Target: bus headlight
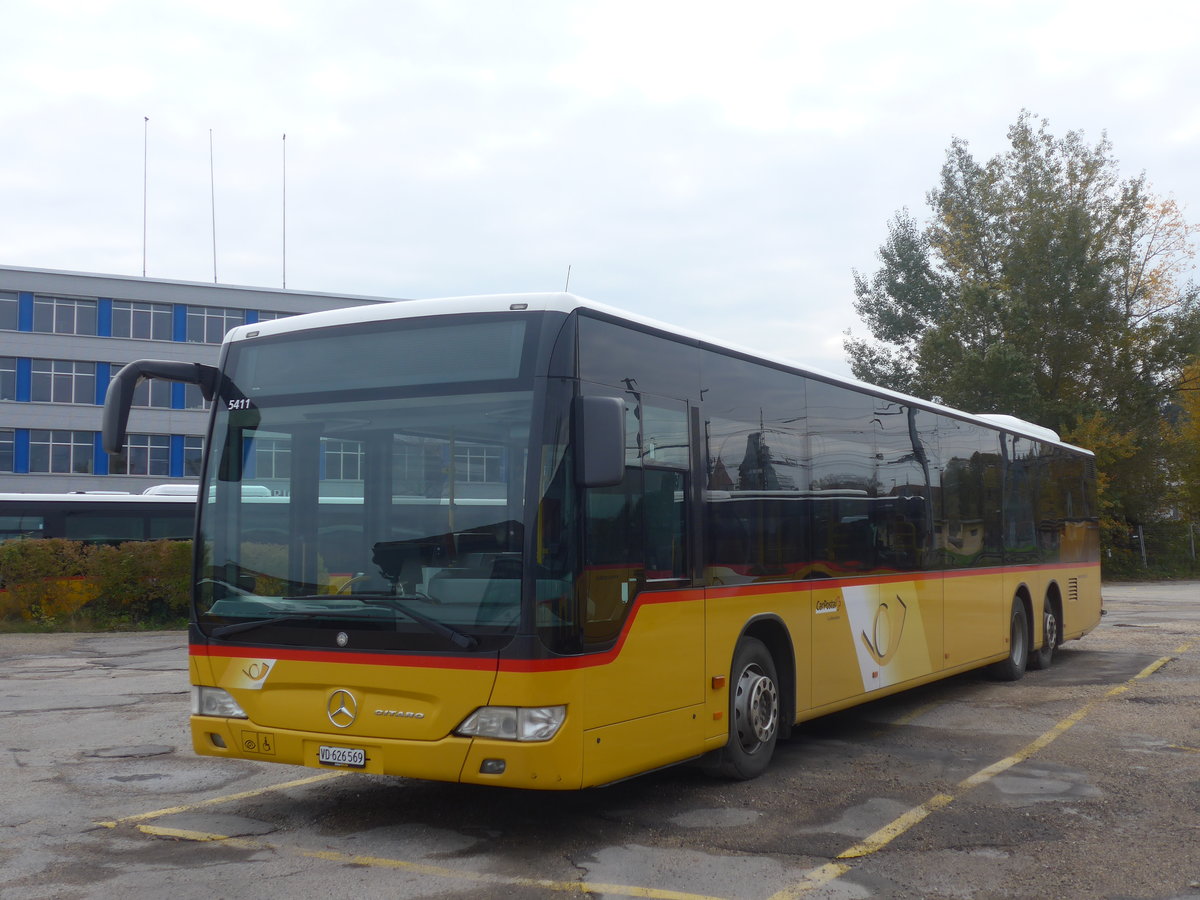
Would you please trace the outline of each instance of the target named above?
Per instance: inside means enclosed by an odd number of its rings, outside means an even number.
[[[191,685],[191,702],[193,715],[229,718],[249,718],[231,694],[222,689],[214,687]]]
[[[470,714],[455,731],[456,735],[528,742],[547,741],[553,738],[565,720],[567,707],[563,705],[547,707],[480,707]]]

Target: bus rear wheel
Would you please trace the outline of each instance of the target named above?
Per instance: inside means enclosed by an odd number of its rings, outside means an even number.
[[[993,665],[990,671],[999,681],[1017,681],[1023,676],[1029,661],[1029,641],[1028,620],[1023,602],[1018,598],[1014,598],[1010,618],[1010,648],[1007,658]]]
[[[1030,654],[1029,663],[1030,668],[1039,670],[1049,668],[1053,658],[1054,652],[1059,640],[1059,622],[1052,603],[1048,599],[1043,603],[1041,632],[1042,644],[1040,648]]]
[[[779,734],[781,708],[779,683],[773,658],[763,643],[756,638],[743,637],[737,645],[731,670],[729,724],[730,730],[728,742],[722,752],[719,772],[724,776],[739,780],[748,780],[761,775],[769,765]]]

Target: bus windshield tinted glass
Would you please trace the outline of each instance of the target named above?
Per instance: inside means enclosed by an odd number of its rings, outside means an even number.
[[[403,383],[383,385],[375,360],[415,348],[402,330],[357,342],[360,358],[347,358],[332,348],[343,338],[327,331],[323,339],[287,343],[297,355],[294,380],[281,382],[273,363],[283,360],[276,345],[233,347],[216,419],[206,488],[201,497],[202,568],[197,613],[201,626],[222,639],[329,645],[334,635],[356,648],[450,651],[495,648],[514,632],[519,616],[525,479],[532,396],[515,363],[494,383],[459,384],[464,367],[494,365],[472,359],[475,337],[453,353],[442,336],[431,340],[444,349],[440,361],[426,353],[405,363],[380,359],[379,366]],[[419,385],[401,375],[404,365],[428,379]],[[507,328],[497,340],[512,338]]]
[[[263,343],[251,352],[239,352],[232,377],[248,395],[293,395],[331,390],[330,373],[340,373],[342,378],[352,373],[353,389],[386,388],[511,379],[519,376],[526,325],[524,319],[510,318],[503,320],[460,322],[438,326],[426,324],[398,328],[390,323],[374,323],[371,330],[332,329]]]

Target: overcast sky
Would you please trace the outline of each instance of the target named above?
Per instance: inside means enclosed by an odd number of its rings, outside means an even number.
[[[1004,149],[1006,132],[1024,107],[1049,120],[1054,134],[1081,129],[1091,143],[1107,132],[1125,175],[1147,174],[1155,192],[1180,200],[1190,221],[1200,221],[1200,4],[1193,2],[739,2],[325,2],[35,2],[0,0],[5,37],[0,63],[0,264],[131,275],[146,273],[149,277],[212,282],[215,268],[220,283],[299,289],[396,297],[562,290],[568,278],[575,293],[753,348],[844,373],[843,332],[865,333],[853,311],[852,270],[872,271],[891,216],[905,206],[921,219],[951,139],[962,137],[981,161]]]

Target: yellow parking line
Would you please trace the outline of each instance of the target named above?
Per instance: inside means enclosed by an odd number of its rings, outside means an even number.
[[[422,874],[450,879],[467,880],[489,884],[539,888],[556,892],[584,894],[600,894],[656,900],[722,900],[722,898],[679,891],[635,886],[576,881],[566,881],[495,875],[385,858],[364,856],[330,851],[300,851],[303,856],[351,865],[401,869]]]
[[[267,845],[260,841],[186,829],[181,829],[152,825],[137,825],[137,829],[148,836],[170,838],[176,840],[182,840],[199,843],[218,842],[225,846],[241,849],[254,850],[267,849]]]
[[[873,854],[899,836],[913,827],[933,812],[947,805],[956,798],[946,794],[937,794],[922,804],[906,812],[859,843],[839,853],[836,858],[841,859],[857,858]]]
[[[1136,675],[1080,708],[1013,754],[982,769],[956,784],[956,794],[936,794],[854,845],[838,853],[834,860],[808,872],[801,881],[774,894],[769,900],[792,900],[827,885],[851,870],[850,866],[835,860],[862,858],[876,853],[936,811],[952,803],[958,797],[1040,751],[1086,717],[1097,705],[1128,690],[1133,684],[1150,676],[1174,658],[1164,657],[1147,666]],[[646,887],[493,875],[389,858],[300,849],[295,851],[303,856],[354,865],[398,869],[436,877],[490,884],[538,888],[555,892],[585,894],[597,893],[648,900],[721,900],[714,896]],[[264,842],[205,832],[143,824],[154,819],[316,783],[350,774],[345,771],[335,771],[251,790],[97,823],[109,829],[131,823],[146,835],[201,842],[220,842],[227,846],[249,849],[281,849]],[[927,704],[900,720],[910,721],[936,704]],[[1176,648],[1177,655],[1190,649],[1193,641]],[[1200,749],[1170,745],[1175,749],[1198,753]]]
[[[1129,690],[1135,683],[1148,677],[1175,658],[1168,656],[1156,660],[1124,683],[1113,687],[1100,697],[1093,699],[1013,754],[986,767],[959,782],[955,794],[936,794],[928,800],[904,813],[862,841],[837,854],[835,860],[861,858],[875,853],[925,819],[933,812],[950,804],[959,796],[984,783],[1043,749],[1087,716],[1100,704]],[[849,871],[850,866],[827,864],[808,873],[803,881],[776,894],[769,900],[793,900],[829,883]],[[1190,642],[1175,649],[1176,654],[1186,652],[1191,646]]]
[[[293,851],[300,856],[362,867],[397,869],[427,876],[492,885],[530,887],[563,893],[586,894],[600,894],[649,900],[723,900],[723,898],[687,892],[638,886],[505,876],[383,857],[377,857],[331,851],[298,849]],[[203,843],[219,842],[223,845],[243,849],[279,852],[282,848],[267,842],[199,831],[144,824],[139,824],[136,829],[147,835]]]
[[[261,788],[207,799],[191,804],[182,805],[129,816],[114,820],[97,822],[100,827],[115,828],[121,825],[147,821],[167,816],[196,810],[233,801],[251,798],[286,789],[305,786],[349,774],[349,771],[342,770],[276,784]]]
[[[841,863],[831,862],[810,871],[801,882],[784,889],[773,895],[769,900],[794,900],[813,890],[823,887],[850,870],[850,866]]]

